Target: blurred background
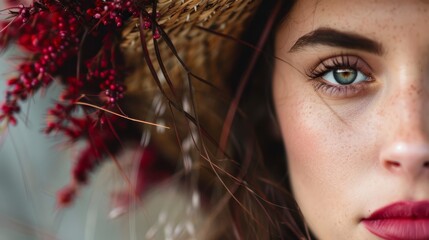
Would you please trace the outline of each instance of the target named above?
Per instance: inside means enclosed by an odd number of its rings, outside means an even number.
[[[11,126],[1,132],[0,143],[0,240],[15,239],[119,239],[120,225],[119,220],[108,220],[109,191],[101,190],[109,177],[103,176],[103,172],[97,173],[91,184],[81,192],[76,203],[69,208],[60,210],[56,208],[55,198],[56,192],[68,183],[71,160],[77,154],[78,146],[70,148],[65,146],[64,141],[58,137],[49,137],[42,133],[46,110],[62,90],[58,83],[53,85],[46,92],[38,94],[22,105],[22,112],[16,128]],[[15,74],[14,70],[17,64],[12,60],[19,55],[18,51],[8,51],[0,56],[0,102],[4,99],[6,80]],[[108,175],[109,169],[104,175]]]
[[[42,131],[46,110],[61,91],[61,87],[57,82],[45,92],[33,97],[22,106],[22,112],[17,126],[11,126],[1,133],[0,142],[0,240],[59,239],[63,240],[124,239],[161,239],[170,240],[185,236],[180,239],[196,239],[195,234],[197,227],[196,222],[202,222],[199,210],[199,195],[195,193],[190,196],[186,195],[172,182],[167,182],[150,191],[132,211],[112,220],[111,195],[115,191],[115,187],[123,186],[124,180],[114,163],[108,162],[93,174],[89,185],[83,188],[73,205],[64,209],[57,209],[56,204],[56,192],[66,185],[69,181],[71,162],[79,151],[79,146],[64,145],[64,140],[57,136],[46,136]],[[0,56],[0,100],[4,97],[6,80],[13,76],[16,63],[10,60],[20,54],[16,51],[10,51]],[[121,160],[130,157],[131,151],[122,156]]]
[[[194,222],[202,222],[199,207],[199,195],[195,193],[186,195],[177,185],[170,181],[150,191],[135,209],[117,218],[112,219],[111,196],[125,182],[118,169],[111,161],[104,165],[91,176],[90,184],[81,190],[73,205],[62,210],[56,207],[56,192],[69,183],[71,164],[79,152],[80,146],[65,145],[65,140],[58,136],[48,136],[42,133],[47,108],[51,107],[63,88],[59,83],[54,83],[46,91],[40,92],[28,99],[26,103],[22,104],[17,126],[2,127],[0,122],[0,240],[59,239],[63,240],[122,239],[176,239],[180,236],[189,239],[194,238],[197,226]],[[20,56],[20,52],[14,48],[0,54],[0,104],[4,100],[7,80],[16,75],[16,70]],[[119,158],[132,160],[132,150]],[[5,1],[0,0],[0,8],[4,9]]]
[[[199,197],[197,193],[186,194],[171,180],[150,191],[132,211],[113,219],[112,214],[111,195],[125,185],[124,178],[113,163],[109,161],[92,174],[90,183],[80,191],[74,204],[64,209],[56,208],[56,193],[69,183],[71,165],[82,146],[67,144],[61,136],[47,136],[42,131],[47,109],[52,106],[62,90],[61,85],[57,82],[45,90],[37,93],[22,104],[17,126],[8,126],[6,129],[0,121],[0,240],[59,239],[63,240],[122,239],[176,239],[180,237],[187,239],[195,238],[195,232],[199,225],[193,225],[201,220]],[[0,61],[0,104],[4,101],[7,80],[15,76],[21,53],[16,49],[10,49],[5,52],[1,50]],[[133,150],[128,150],[119,159],[133,162]],[[4,9],[6,1],[0,0],[0,8]],[[2,13],[3,19],[7,15]]]
[[[0,130],[0,240],[55,239],[123,239],[121,235],[123,223],[118,219],[113,220],[108,218],[109,210],[109,191],[105,190],[107,180],[114,181],[110,170],[97,173],[89,186],[79,193],[78,200],[68,209],[58,209],[56,205],[56,192],[69,182],[69,173],[72,159],[77,153],[79,147],[66,147],[63,140],[59,137],[49,137],[42,133],[46,109],[54,102],[61,90],[61,86],[57,82],[45,92],[36,94],[22,105],[22,112],[19,116],[18,126]],[[15,70],[18,63],[13,60],[19,58],[20,52],[13,49],[3,53],[0,57],[0,103],[4,99],[7,80],[16,74]],[[0,8],[4,9],[6,1],[2,0],[0,4]]]

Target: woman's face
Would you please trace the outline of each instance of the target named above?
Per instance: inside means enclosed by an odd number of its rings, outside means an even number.
[[[276,56],[284,60],[276,62],[273,87],[275,105],[287,153],[291,184],[294,195],[311,230],[320,239],[429,239],[429,1],[419,0],[299,0],[279,29],[276,38]]]

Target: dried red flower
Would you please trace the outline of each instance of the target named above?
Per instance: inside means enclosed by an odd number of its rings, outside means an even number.
[[[5,98],[0,107],[0,119],[14,126],[17,122],[16,115],[20,113],[20,103],[40,90],[45,89],[56,79],[60,80],[65,87],[58,101],[48,110],[45,134],[55,133],[64,135],[69,141],[86,140],[87,145],[76,161],[72,169],[70,185],[58,193],[58,206],[67,206],[72,202],[80,185],[87,183],[91,172],[110,155],[117,154],[120,150],[120,137],[126,135],[127,140],[138,138],[132,130],[131,124],[125,120],[99,110],[90,109],[77,104],[80,101],[86,101],[105,109],[121,110],[118,105],[126,94],[124,69],[122,57],[117,48],[120,37],[121,29],[131,17],[137,17],[145,11],[145,16],[151,16],[146,12],[146,7],[151,5],[153,0],[138,1],[122,0],[36,0],[28,6],[20,5],[9,8],[11,18],[1,23],[3,30],[0,34],[0,47],[5,48],[12,44],[17,45],[30,56],[22,60],[17,69],[17,76],[9,80]],[[151,28],[155,20],[145,17],[144,28]],[[161,36],[155,32],[154,38],[160,38]],[[85,114],[79,114],[78,109],[82,109]],[[99,96],[94,99],[87,96]]]

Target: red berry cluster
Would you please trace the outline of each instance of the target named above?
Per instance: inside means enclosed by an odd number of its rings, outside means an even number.
[[[58,75],[58,71],[65,62],[71,56],[76,54],[80,40],[78,36],[77,19],[73,16],[65,14],[61,14],[57,11],[50,13],[46,12],[47,8],[43,8],[41,4],[34,4],[34,6],[28,7],[19,6],[19,10],[15,18],[12,23],[4,23],[3,25],[7,27],[0,37],[3,47],[7,47],[8,43],[14,40],[26,51],[28,51],[33,54],[29,59],[25,59],[18,67],[18,77],[11,78],[8,82],[8,89],[6,93],[6,101],[2,105],[0,115],[0,120],[6,119],[12,124],[16,124],[16,115],[20,110],[18,102],[26,99],[41,88],[46,87],[53,81],[53,76]],[[31,18],[32,24],[27,24],[30,20]]]
[[[65,88],[60,98],[48,112],[45,133],[61,133],[73,142],[84,138],[87,142],[87,147],[82,151],[73,168],[71,185],[60,194],[58,201],[64,205],[74,198],[77,188],[88,181],[89,174],[108,155],[119,152],[119,138],[125,135],[128,141],[136,134],[128,122],[103,111],[80,107],[77,103],[84,101],[103,108],[119,109],[118,105],[127,93],[124,84],[124,62],[118,48],[121,37],[121,29],[130,18],[135,17],[144,12],[143,16],[151,16],[145,10],[152,5],[152,1],[116,0],[36,0],[29,6],[18,5],[9,9],[12,19],[0,23],[4,30],[0,32],[0,47],[5,48],[12,44],[21,47],[28,57],[22,60],[17,69],[17,76],[9,80],[4,102],[0,104],[0,120],[4,120],[13,125],[17,123],[16,116],[20,111],[20,103],[40,90],[45,89],[56,79],[61,81]],[[151,28],[153,24],[152,19],[145,17],[144,28]],[[84,114],[78,114],[78,108],[83,110]],[[157,31],[153,38],[159,38]],[[134,136],[137,142],[139,137]]]
[[[149,18],[146,16],[144,16],[143,19],[143,27],[145,30],[152,29],[153,25],[153,21]],[[154,39],[159,39],[161,36],[159,32],[158,28],[155,28],[155,30],[153,36]],[[157,11],[156,16],[157,19],[159,17],[159,13]]]
[[[115,104],[118,100],[123,98],[124,97],[123,93],[125,88],[124,88],[123,84],[118,83],[114,83],[108,82],[106,80],[107,86],[105,93],[108,98],[108,103],[113,104]]]
[[[117,104],[120,99],[124,98],[125,87],[121,80],[123,78],[119,72],[109,64],[108,58],[111,57],[109,53],[105,52],[102,57],[102,59],[98,61],[92,61],[87,64],[89,71],[86,77],[88,82],[94,83],[98,83],[98,86],[101,91],[100,94],[100,99],[104,102],[105,106],[109,108],[113,107]],[[99,64],[92,66],[95,62]]]
[[[5,119],[12,124],[16,124],[16,114],[20,111],[19,102],[30,96],[40,89],[48,87],[55,77],[60,77],[66,85],[75,88],[79,84],[79,89],[65,90],[70,93],[74,90],[85,93],[103,92],[106,97],[106,102],[111,105],[117,103],[124,95],[124,88],[118,75],[116,66],[120,67],[120,63],[115,63],[115,59],[108,59],[109,67],[98,63],[98,51],[104,51],[112,46],[112,42],[120,39],[120,28],[127,20],[138,15],[139,11],[143,11],[148,1],[139,1],[138,8],[134,1],[126,0],[63,1],[51,0],[34,1],[31,6],[20,5],[14,8],[10,8],[10,13],[14,16],[11,21],[2,23],[5,29],[0,35],[0,45],[7,47],[9,43],[14,42],[32,55],[23,61],[18,68],[18,76],[8,82],[9,87],[7,92],[5,102],[1,105],[0,120]],[[94,77],[104,81],[99,83],[101,89],[97,90],[92,84],[87,85],[86,80],[95,82]],[[69,101],[80,97],[80,94],[64,95]],[[82,62],[97,69],[98,73],[82,66]],[[68,85],[70,77],[77,79],[80,83]],[[77,69],[81,69],[80,76],[76,75]]]
[[[132,1],[114,0],[113,1],[97,0],[96,3],[96,7],[86,11],[87,17],[99,20],[101,24],[106,25],[113,25],[117,27],[122,27],[124,23],[124,19],[126,19],[131,16],[137,17],[139,13],[136,7]]]

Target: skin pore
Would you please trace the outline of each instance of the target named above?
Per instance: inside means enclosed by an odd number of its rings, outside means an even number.
[[[427,25],[429,21],[429,1],[413,0],[299,0],[278,30],[276,41],[276,56],[284,60],[276,62],[273,83],[274,102],[286,149],[292,191],[310,229],[318,239],[381,239],[366,228],[362,221],[379,209],[396,202],[416,202],[429,200],[429,103],[429,33]]]

